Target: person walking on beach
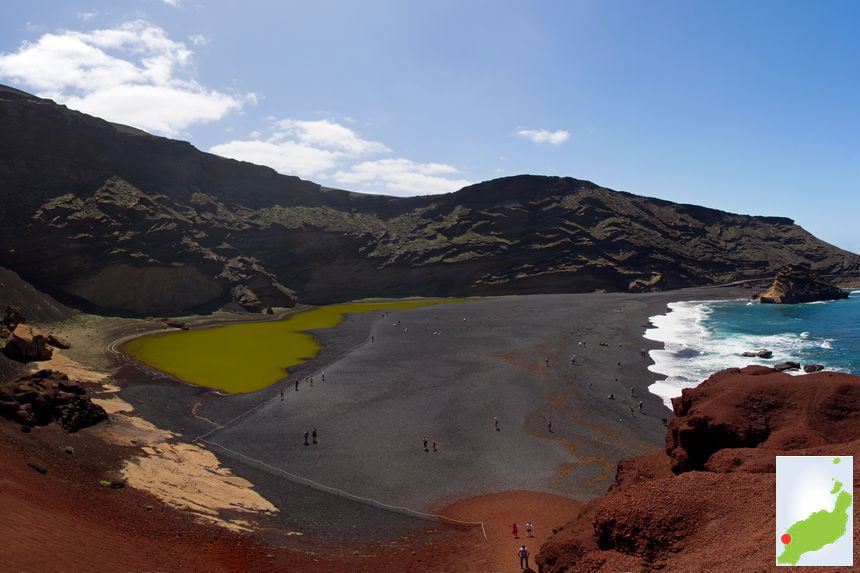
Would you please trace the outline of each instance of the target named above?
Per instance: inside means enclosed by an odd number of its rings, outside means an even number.
[[[315,446],[318,442],[317,443],[317,438],[318,434],[317,433],[317,429],[314,427],[312,431],[312,441]]]
[[[437,441],[434,439],[432,442],[432,448],[434,452],[437,452]]]
[[[550,360],[549,358],[545,358],[545,361],[546,367],[549,367]]]
[[[299,381],[297,378],[295,381],[295,391],[298,391],[299,387]]]
[[[425,452],[428,452],[429,451],[428,446],[428,438],[425,436],[424,435],[423,442],[423,448]]]
[[[519,564],[522,570],[528,569],[528,561],[529,553],[525,545],[521,545],[520,549],[516,552],[519,559]]]
[[[304,445],[308,446],[309,444],[309,440],[308,442],[309,437],[309,433],[310,432],[306,431],[304,433]]]
[[[634,386],[631,386],[630,388],[631,396],[635,396],[635,390]]]
[[[643,401],[640,400],[638,404],[638,409],[640,413],[642,412],[643,408]]]
[[[280,390],[280,399],[283,403],[284,399],[284,390],[282,387]]]
[[[550,419],[548,419],[547,424],[548,432],[550,433],[554,432],[552,430],[552,420]]]
[[[512,528],[512,534],[514,539],[517,539],[518,537],[518,528],[516,523],[513,523]]]
[[[372,334],[371,338],[371,342],[374,342],[375,340],[375,338]]]
[[[326,372],[324,371],[322,371],[321,375],[321,379],[324,383],[325,381],[325,376]]]
[[[500,432],[499,421],[497,417],[494,417],[494,422],[495,430]]]
[[[528,521],[525,523],[526,533],[528,537],[533,537],[532,533],[533,531],[533,526],[532,522]]]
[[[313,387],[313,377],[312,375],[308,377],[309,381],[309,386],[312,387]]]

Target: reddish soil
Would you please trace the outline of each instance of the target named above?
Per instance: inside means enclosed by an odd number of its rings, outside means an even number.
[[[187,514],[166,505],[150,495],[132,488],[112,489],[99,484],[100,480],[115,478],[118,464],[134,450],[105,443],[83,431],[71,436],[54,424],[24,434],[16,424],[0,421],[0,537],[3,541],[4,558],[0,564],[0,571],[31,572],[155,572],[324,571],[328,572],[381,571],[416,572],[431,571],[518,571],[515,549],[524,542],[534,554],[551,530],[572,518],[580,505],[573,500],[532,492],[508,492],[461,501],[443,509],[445,514],[458,519],[486,522],[487,541],[478,527],[439,526],[378,545],[355,547],[332,547],[302,539],[295,550],[272,545],[279,533],[261,521],[260,535],[232,533],[215,526],[198,523]],[[514,540],[509,531],[514,520],[521,528],[527,519],[535,523],[535,537]],[[34,463],[48,470],[43,476],[26,464]],[[67,456],[62,449],[71,444],[75,454]]]
[[[606,495],[586,503],[580,514],[540,549],[539,559],[544,573],[632,571],[766,571],[775,566],[775,455],[823,455],[860,457],[860,377],[826,372],[794,377],[761,367],[722,371],[674,401],[675,416],[667,433],[667,451],[620,462],[615,484]],[[850,568],[810,567],[810,571],[846,571]],[[854,535],[854,554],[860,554],[860,536]],[[856,483],[860,483],[860,464],[854,467]],[[854,513],[854,529],[860,528],[858,513]]]

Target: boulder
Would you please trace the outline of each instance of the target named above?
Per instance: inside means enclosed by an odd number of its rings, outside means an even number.
[[[21,323],[20,322],[12,331],[2,352],[8,357],[19,362],[25,362],[49,360],[52,356],[53,351],[47,344],[47,339],[43,333],[34,327]]]
[[[47,339],[47,343],[55,348],[66,349],[70,348],[71,346],[70,342],[64,338],[58,335],[52,334],[54,333],[49,333]]]
[[[792,370],[800,370],[800,363],[792,361],[786,361],[786,362],[776,365],[773,368],[775,371],[780,372]]]
[[[761,303],[784,304],[790,304],[843,299],[848,297],[848,293],[812,271],[808,264],[799,263],[799,264],[788,265],[777,271],[775,279],[768,289],[756,295]]]
[[[764,358],[767,359],[772,358],[773,354],[773,352],[769,350],[765,349],[760,349],[762,350],[757,351],[756,355],[760,358]]]
[[[824,366],[819,364],[807,364],[803,366],[803,368],[804,372],[808,373],[812,373],[817,372],[824,370]]]
[[[0,386],[0,416],[27,426],[44,426],[56,420],[66,431],[73,432],[107,419],[107,413],[102,407],[95,404],[86,395],[86,391],[79,383],[69,380],[66,374],[49,370],[42,370],[14,381]]]
[[[19,324],[25,322],[25,319],[21,312],[16,308],[12,306],[6,306],[3,313],[0,317],[0,325],[4,326],[11,332]]]

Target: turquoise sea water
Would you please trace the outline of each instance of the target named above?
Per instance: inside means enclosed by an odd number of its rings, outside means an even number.
[[[860,291],[853,291],[847,300],[790,305],[767,305],[741,300],[699,302],[691,301],[670,303],[668,313],[650,318],[654,327],[646,331],[645,338],[664,342],[665,349],[650,351],[654,362],[650,370],[668,377],[651,385],[651,391],[661,396],[671,408],[669,399],[680,394],[682,388],[697,385],[712,373],[730,367],[740,367],[750,364],[774,365],[787,360],[825,365],[829,369],[860,374]],[[766,348],[775,352],[772,359],[748,358],[740,356],[743,351]]]

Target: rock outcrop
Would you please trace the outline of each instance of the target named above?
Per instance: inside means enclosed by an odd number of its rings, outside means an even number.
[[[69,380],[68,376],[62,373],[49,370],[41,370],[33,374],[23,377],[16,381],[0,385],[0,416],[27,426],[44,426],[55,420],[70,433],[107,419],[107,414],[102,407],[93,403],[87,395],[86,391],[79,383]]]
[[[24,324],[17,324],[6,340],[2,352],[9,358],[21,362],[41,361],[51,359],[53,352],[52,348],[48,344],[48,337],[37,328]]]
[[[200,152],[187,143],[157,137],[106,122],[16,90],[0,89],[0,263],[64,302],[93,311],[164,315],[203,311],[226,305],[259,313],[268,306],[287,307],[298,301],[315,304],[378,296],[447,296],[551,292],[642,291],[701,285],[765,276],[787,263],[806,262],[822,272],[860,273],[860,257],[822,242],[786,218],[746,216],[612,191],[587,181],[558,177],[516,176],[475,184],[454,193],[406,198],[352,193],[277,174],[273,170]]]
[[[676,415],[668,427],[666,451],[620,462],[615,483],[605,495],[587,503],[579,515],[542,547],[536,561],[543,573],[665,570],[672,571],[765,571],[773,566],[775,455],[860,455],[860,377],[831,372],[792,376],[761,366],[722,371],[672,401]]]
[[[808,264],[799,263],[785,266],[778,271],[772,284],[768,289],[756,295],[761,303],[782,304],[791,304],[835,300],[848,298],[848,292],[839,288],[812,270]]]

